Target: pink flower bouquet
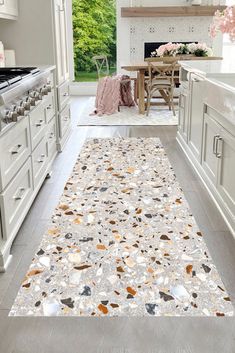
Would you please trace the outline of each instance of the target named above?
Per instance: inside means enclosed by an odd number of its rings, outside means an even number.
[[[173,43],[169,42],[169,43],[162,45],[157,49],[151,53],[152,58],[153,57],[173,56],[182,55],[186,55],[205,56],[203,57],[212,56],[213,54],[212,49],[208,47],[205,43],[192,43],[188,44],[178,43]]]
[[[235,6],[229,6],[231,7],[227,7],[224,11],[216,11],[214,17],[213,22],[211,25],[210,29],[210,33],[212,37],[215,37],[218,32],[222,32],[223,34],[228,33],[231,41],[235,41]]]

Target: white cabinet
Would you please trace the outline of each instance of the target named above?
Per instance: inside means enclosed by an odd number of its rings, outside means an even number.
[[[234,218],[235,218],[235,178],[234,174],[235,158],[235,136],[231,135],[229,132],[222,128],[219,133],[217,151],[218,164],[217,181],[217,189],[223,200],[225,202]]]
[[[188,143],[189,147],[197,160],[200,161],[201,157],[202,132],[203,121],[202,121],[204,105],[203,107],[203,98],[204,92],[203,88],[205,83],[205,79],[199,75],[191,74],[190,77],[190,103],[188,109],[188,129],[187,133],[188,137]]]
[[[234,111],[234,99],[229,95],[222,92],[224,86],[221,86],[217,96],[212,94],[213,90],[208,84],[207,78],[197,73],[188,73],[185,69],[181,71],[181,91],[179,105],[179,124],[178,128],[177,139],[182,149],[204,183],[215,201],[224,218],[235,236],[235,179],[234,175],[235,157],[235,126],[230,114],[228,112]],[[222,99],[225,96],[223,104],[218,104]],[[218,106],[223,108],[218,110]]]
[[[21,225],[47,174],[51,172],[51,165],[57,153],[57,139],[58,123],[56,117],[55,96],[53,88],[50,93],[37,102],[36,107],[23,117],[4,133],[0,135],[0,234],[0,272],[5,270],[6,264],[8,263],[11,245]],[[64,111],[64,122],[65,126],[70,123],[69,108]],[[51,86],[55,86],[53,81]]]
[[[0,0],[0,18],[12,19],[16,19],[18,15],[18,0]]]
[[[218,149],[218,140],[220,137],[219,133],[221,128],[219,124],[212,118],[207,114],[205,112],[204,121],[203,135],[202,154],[202,166],[206,175],[207,175],[209,181],[213,183],[214,184],[216,184],[218,169],[218,163],[217,154],[216,150]]]
[[[179,123],[178,128],[184,140],[187,141],[188,139],[188,114],[189,96],[189,92],[187,88],[182,86],[179,99]]]
[[[209,181],[215,186],[219,196],[230,212],[233,218],[235,218],[235,179],[234,175],[235,157],[235,135],[232,134],[220,125],[214,118],[207,114],[205,114],[204,125],[203,143],[202,164],[203,169]]]

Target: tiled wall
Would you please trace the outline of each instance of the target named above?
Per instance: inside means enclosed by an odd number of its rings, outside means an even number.
[[[129,27],[130,35],[130,61],[141,61],[144,57],[144,42],[150,42],[189,42],[194,41],[205,42],[212,47],[212,39],[208,35],[209,28],[211,21],[211,17],[171,17],[169,18],[138,18],[130,19]]]

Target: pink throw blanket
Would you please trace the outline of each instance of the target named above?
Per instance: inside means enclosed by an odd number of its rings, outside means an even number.
[[[120,105],[131,106],[135,105],[131,92],[131,84],[129,80],[128,82],[129,77],[127,76],[115,75],[117,76],[108,76],[103,78],[99,80],[97,89],[96,100],[95,106],[96,108],[94,113],[100,116],[105,115],[103,114],[109,115],[113,114],[117,112]]]

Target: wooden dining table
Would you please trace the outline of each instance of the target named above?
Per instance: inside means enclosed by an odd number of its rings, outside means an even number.
[[[124,70],[131,72],[137,72],[137,76],[138,98],[138,102],[139,114],[145,114],[145,75],[148,70],[148,64],[147,60],[139,63],[131,63],[126,65],[122,65],[121,68]],[[221,60],[224,58],[220,57],[188,57],[187,60]],[[162,62],[157,61],[159,62],[152,62],[152,64],[159,67],[165,65],[167,65]],[[165,92],[160,92],[163,99],[167,102],[167,98],[164,93]],[[180,64],[176,63],[176,72],[180,70]],[[183,57],[178,60],[186,60],[184,55]],[[179,76],[175,77],[177,78],[179,82]]]
[[[138,94],[138,102],[139,114],[145,114],[145,81],[146,73],[148,70],[148,63],[146,62],[141,62],[143,63],[139,63],[127,65],[123,65],[121,68],[124,70],[131,72],[137,72],[137,76]],[[167,65],[162,62],[156,62],[152,64],[158,67],[161,67],[165,65]],[[168,99],[164,96],[164,92],[161,92],[162,97],[164,100]],[[180,66],[179,64],[176,64],[176,71],[179,70]]]

